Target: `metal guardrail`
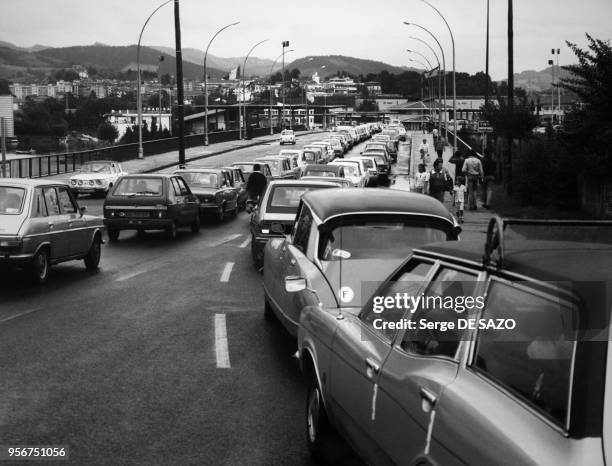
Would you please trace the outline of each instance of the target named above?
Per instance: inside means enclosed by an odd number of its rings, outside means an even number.
[[[480,159],[484,158],[484,155],[480,153],[473,149],[473,147],[471,146],[465,141],[455,134],[453,130],[449,129],[448,128],[449,140],[447,141],[449,144],[453,144],[455,137],[457,140],[458,144],[462,146],[468,153],[472,151],[473,150]]]
[[[74,172],[85,162],[103,160],[112,160],[120,162],[136,159],[138,152],[138,143],[133,143],[83,151],[33,156],[7,161],[8,170],[7,176],[22,178],[36,178]],[[162,139],[143,142],[144,157],[178,150],[178,137]],[[226,131],[209,133],[209,140],[211,144],[230,141],[239,139],[239,130]],[[185,147],[189,148],[204,145],[204,134],[198,134],[185,136]],[[259,137],[269,135],[270,128],[253,128],[251,137]],[[301,130],[305,128],[297,126],[294,130]],[[274,127],[274,133],[278,133],[280,129]]]

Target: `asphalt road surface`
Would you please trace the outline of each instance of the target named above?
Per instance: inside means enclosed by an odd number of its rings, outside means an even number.
[[[236,219],[206,223],[199,234],[180,228],[177,240],[169,243],[162,232],[148,232],[142,239],[132,232],[122,232],[118,243],[103,245],[100,271],[88,272],[81,261],[53,266],[47,284],[38,288],[25,283],[19,274],[3,275],[0,281],[0,443],[7,445],[69,445],[71,464],[311,465],[305,441],[305,388],[294,356],[295,343],[280,326],[264,322],[261,276],[251,265],[247,213],[241,212]],[[197,165],[227,164],[279,151],[278,144],[245,149],[204,160]],[[102,200],[83,197],[78,203],[88,206],[88,214],[101,215]],[[301,138],[297,146],[322,137],[314,135]],[[355,458],[347,458],[345,464],[359,464]]]

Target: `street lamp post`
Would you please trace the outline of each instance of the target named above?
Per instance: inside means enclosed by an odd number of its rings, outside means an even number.
[[[444,116],[445,138],[448,142],[448,131],[447,118],[446,103],[447,99],[446,86],[446,73],[445,56],[444,51],[440,43],[434,34],[426,28],[418,24],[404,21],[404,24],[408,26],[415,26],[423,30],[429,34],[434,40],[437,44],[440,49],[442,56],[442,67],[444,78],[443,82],[444,88],[444,111],[443,118]]]
[[[160,55],[158,62],[158,69],[159,93],[159,109],[158,107],[159,112],[158,127],[158,131],[159,135],[161,135],[162,127],[161,128],[162,110],[162,90],[161,75],[160,71],[161,67],[161,62],[165,61],[164,60],[164,56]]]
[[[137,47],[137,99],[138,125],[138,138],[139,142],[138,151],[138,158],[143,160],[144,156],[142,142],[142,109],[141,86],[140,52],[141,40],[144,30],[149,21],[155,13],[165,5],[173,1],[174,0],[167,0],[156,8],[149,16],[145,22],[140,32]]]
[[[451,29],[447,21],[440,11],[433,5],[426,0],[420,0],[424,3],[428,5],[438,13],[445,23],[450,35],[452,44],[452,54],[453,76],[453,110],[454,132],[455,136],[453,139],[453,154],[457,151],[457,125],[456,102],[456,89],[455,56],[455,46],[454,37]]]
[[[205,138],[204,142],[205,146],[209,146],[208,125],[208,102],[207,79],[207,54],[210,46],[215,38],[224,30],[232,26],[239,24],[239,22],[235,22],[225,26],[217,31],[210,40],[205,51],[203,64],[204,68],[204,82],[205,104],[204,108],[205,116],[205,126],[204,130]]]
[[[285,48],[289,46],[289,41],[283,41],[282,44],[282,127],[284,127],[285,109],[285,65],[284,60]]]
[[[419,55],[421,57],[426,61],[429,67],[428,72],[429,75],[428,78],[431,77],[431,73],[432,73],[434,68],[428,59],[425,55],[417,51],[407,49],[407,52]],[[427,69],[427,66],[423,63],[417,60],[409,59],[409,60],[417,63],[423,66]],[[433,117],[430,107],[430,117],[434,118]],[[431,96],[431,92],[429,92],[430,98]],[[423,94],[421,98],[423,102]],[[424,79],[423,76],[422,79]]]
[[[257,46],[269,40],[265,39],[255,44],[249,51],[244,60],[241,74],[242,88],[242,107],[244,107],[244,121],[239,121],[239,139],[243,139],[242,123],[244,123],[245,128],[244,131],[246,137],[246,120],[247,114],[245,104],[245,81],[244,79],[247,61],[250,55]],[[241,111],[239,105],[239,111],[241,118],[238,119],[241,120],[242,116]]]
[[[442,78],[443,68],[441,67],[439,58],[432,46],[427,42],[422,39],[413,36],[409,36],[410,39],[416,40],[424,44],[431,52],[436,59],[438,71],[438,116],[439,126],[441,129],[442,125]],[[445,95],[445,103],[446,101],[446,93]]]
[[[283,53],[281,53],[274,61],[271,66],[269,76],[270,74],[269,83],[270,81],[269,100],[269,110],[270,130],[270,135],[274,135],[273,131],[272,110],[272,75],[273,69],[277,62],[283,55]],[[294,50],[295,49],[291,49],[286,52],[287,53],[293,52]]]

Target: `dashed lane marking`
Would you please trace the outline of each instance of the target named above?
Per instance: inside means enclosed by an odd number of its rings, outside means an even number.
[[[224,267],[220,280],[220,282],[228,282],[234,265],[234,262],[227,262]]]
[[[9,316],[4,318],[0,319],[0,324],[4,323],[9,321],[29,314],[44,309],[39,307],[40,308],[35,308],[23,311]]]
[[[212,247],[216,247],[231,241],[238,238],[242,236],[242,233],[239,233],[235,234],[229,235],[207,244],[207,246]]]
[[[251,238],[248,238],[238,247],[242,248],[246,248],[249,244],[251,242]]]
[[[231,368],[229,355],[227,333],[226,318],[226,314],[215,314],[214,325],[215,323],[215,347],[217,368]]]

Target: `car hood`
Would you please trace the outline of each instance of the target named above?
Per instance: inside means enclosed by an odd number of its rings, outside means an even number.
[[[336,296],[342,307],[360,307],[367,301],[378,286],[378,284],[386,279],[405,259],[405,257],[392,258],[386,257],[384,258],[347,260],[343,261],[322,261],[323,265],[323,271],[333,290],[335,290]],[[349,287],[353,293],[353,299],[342,301],[340,295],[340,288]]]
[[[84,181],[100,179],[107,179],[112,178],[115,176],[114,175],[106,173],[80,173],[74,175],[70,177],[70,180],[82,180]]]
[[[17,235],[20,229],[23,224],[26,217],[23,215],[0,215],[0,236],[5,235]]]

